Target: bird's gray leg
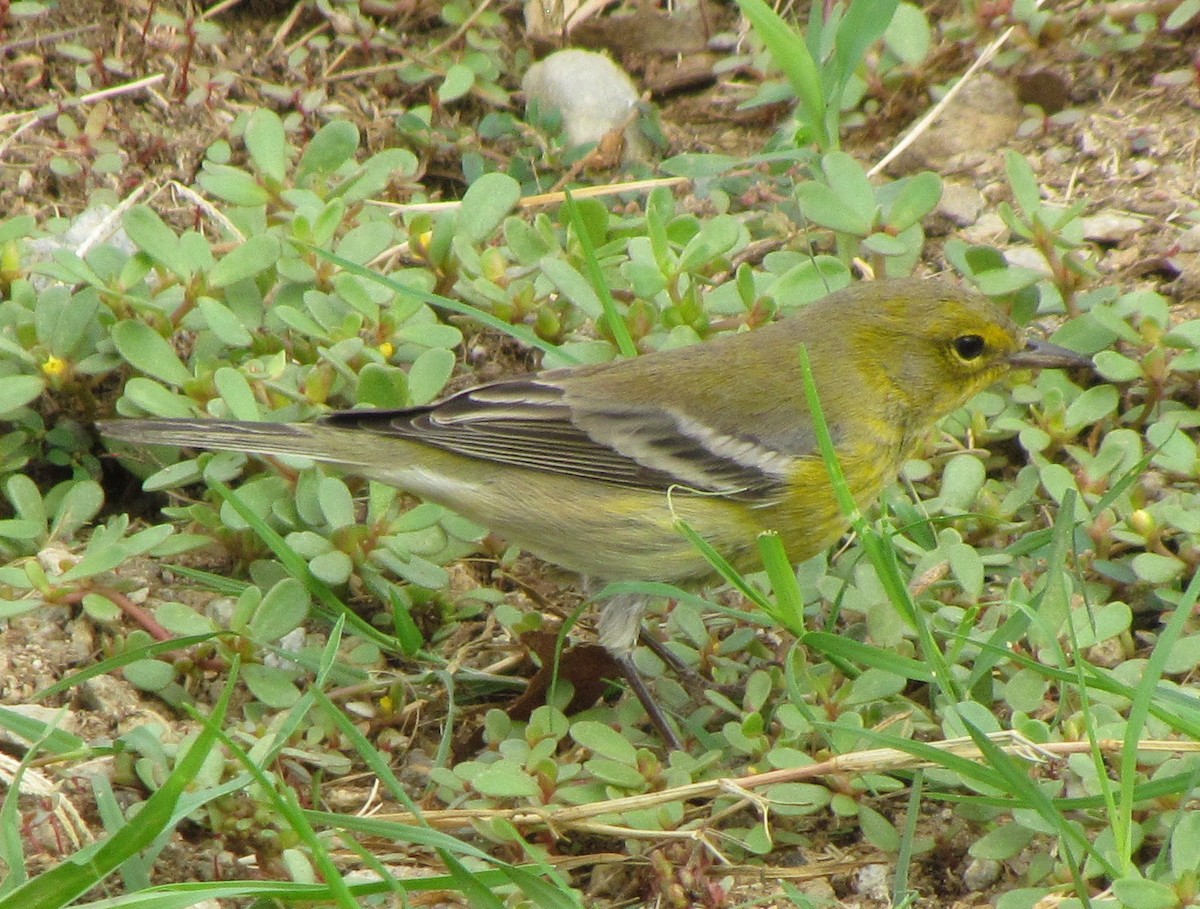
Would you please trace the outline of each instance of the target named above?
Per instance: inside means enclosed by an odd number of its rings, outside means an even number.
[[[642,629],[642,619],[646,606],[645,596],[630,594],[620,594],[604,600],[598,620],[598,635],[600,643],[614,657],[621,669],[623,675],[667,745],[671,750],[683,750],[682,743],[651,695],[644,681],[633,662],[632,655]]]

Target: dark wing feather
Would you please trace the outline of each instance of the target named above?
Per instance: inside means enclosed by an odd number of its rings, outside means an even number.
[[[608,406],[572,401],[562,387],[547,379],[531,377],[493,383],[464,391],[425,407],[402,410],[351,410],[323,417],[323,423],[401,437],[469,457],[529,469],[568,475],[631,488],[706,492],[758,501],[776,497],[784,478],[785,456],[767,451],[754,442],[717,435],[705,427],[662,408],[630,406]]]

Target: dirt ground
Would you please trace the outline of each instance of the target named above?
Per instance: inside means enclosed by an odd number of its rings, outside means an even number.
[[[370,43],[315,52],[295,67],[296,47],[338,24],[305,5],[267,0],[224,3],[211,18],[225,34],[220,42],[188,41],[185,16],[172,28],[154,21],[175,4],[135,1],[62,0],[49,15],[0,22],[0,192],[7,218],[30,213],[40,222],[85,210],[96,182],[58,173],[51,160],[64,157],[86,164],[116,149],[126,164],[106,183],[117,200],[144,186],[192,185],[205,151],[242,111],[261,104],[286,113],[315,85],[327,90],[326,102],[308,116],[316,126],[334,109],[356,122],[373,151],[389,143],[389,115],[400,107],[429,102],[436,84],[405,85],[389,66],[401,49],[380,50]],[[939,244],[947,235],[1001,244],[1008,233],[993,212],[1008,195],[1002,149],[1013,148],[1028,160],[1053,202],[1086,202],[1089,239],[1099,245],[1100,282],[1126,288],[1148,285],[1188,310],[1200,301],[1200,228],[1192,219],[1200,208],[1200,95],[1196,29],[1154,33],[1140,50],[1089,56],[1086,41],[1101,41],[1100,3],[1058,3],[1053,33],[1034,38],[1019,29],[1006,44],[1007,63],[979,82],[889,173],[931,168],[943,176],[958,202],[946,205],[935,225],[929,260],[936,268]],[[708,49],[703,34],[737,30],[730,4],[708,4],[704,20],[664,25],[657,2],[599,13],[575,35],[578,43],[610,50],[653,94],[672,153],[695,151],[742,155],[759,151],[788,111],[783,105],[744,113],[736,108],[754,83],[743,70],[711,75],[723,52]],[[87,620],[65,608],[41,611],[0,629],[0,701],[12,706],[95,657],[96,632]],[[998,31],[984,28],[977,39],[934,51],[927,72],[896,85],[845,142],[862,162],[878,162],[929,103],[928,86],[951,80]],[[813,848],[793,857],[796,879],[809,894],[866,906],[880,904],[865,870],[889,861],[832,824],[812,831]],[[156,699],[131,699],[132,689],[101,677],[86,685],[75,733],[90,739],[113,737],[151,715],[172,726],[180,719]],[[925,857],[916,886],[926,906],[988,905],[997,889],[965,890],[965,844]],[[426,58],[459,40],[459,31],[440,21],[435,0],[374,4],[381,22]],[[230,850],[215,855],[202,831],[189,829],[164,852],[155,871],[159,881],[235,877],[243,872]],[[432,147],[423,163],[426,184],[451,199],[464,189],[457,146]],[[554,42],[528,36],[519,4],[501,1],[509,45],[545,54]],[[631,894],[609,864],[598,860],[591,873],[594,890],[612,900]],[[81,824],[97,835],[102,830],[83,782],[65,797],[81,806]],[[33,865],[47,866],[77,834],[57,827]],[[353,805],[370,786],[366,780],[326,792],[330,804]],[[744,902],[773,893],[746,868],[737,892]],[[442,115],[469,119],[487,110],[482,103]],[[948,14],[956,5],[945,0],[926,4],[931,13]],[[86,73],[99,97],[86,98],[80,73]],[[515,91],[521,74],[511,71],[500,82]],[[1044,104],[1045,115],[1022,106],[1023,101]],[[162,584],[148,564],[150,583]],[[612,175],[591,173],[601,183]]]

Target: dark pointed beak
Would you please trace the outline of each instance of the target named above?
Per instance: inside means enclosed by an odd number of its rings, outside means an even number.
[[[1080,367],[1095,368],[1092,359],[1063,347],[1038,339],[1029,339],[1023,349],[1009,356],[1008,361],[1013,368],[1075,368]]]

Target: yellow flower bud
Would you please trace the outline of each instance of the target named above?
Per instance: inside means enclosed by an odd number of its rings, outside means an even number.
[[[51,354],[43,362],[41,367],[42,371],[47,377],[54,378],[59,378],[67,372],[68,368],[68,363],[63,359]]]
[[[1129,525],[1135,532],[1144,537],[1149,537],[1153,535],[1156,529],[1156,522],[1150,512],[1144,509],[1137,509],[1129,516]]]

